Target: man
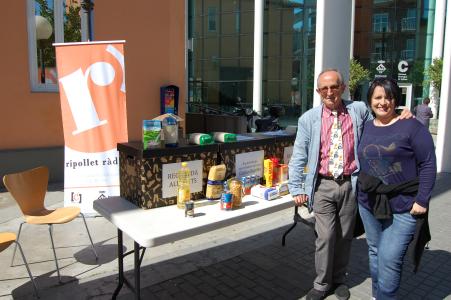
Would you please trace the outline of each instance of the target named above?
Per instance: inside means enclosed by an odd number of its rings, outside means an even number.
[[[313,287],[307,295],[307,300],[323,299],[333,291],[338,299],[348,299],[350,295],[348,287],[344,284],[346,277],[346,268],[348,263],[357,207],[355,193],[359,164],[357,158],[357,146],[363,130],[364,123],[373,118],[365,103],[348,101],[341,98],[346,86],[343,82],[341,74],[335,69],[327,69],[320,73],[317,82],[317,92],[321,97],[322,105],[311,109],[300,117],[298,123],[298,130],[291,159],[289,165],[289,189],[296,205],[300,206],[307,202],[309,209],[314,211],[315,219],[315,229],[317,233],[315,257],[316,276]],[[400,118],[411,117],[410,111],[404,110]]]
[[[307,295],[307,300],[323,299],[333,290],[339,299],[348,299],[350,295],[348,287],[344,285],[346,274],[346,268],[348,263],[357,207],[354,194],[358,167],[356,159],[357,147],[357,142],[362,132],[363,125],[371,116],[364,102],[343,101],[341,97],[345,89],[341,74],[336,69],[328,69],[320,73],[317,82],[317,89],[322,101],[322,105],[311,109],[300,117],[298,123],[298,130],[293,152],[289,165],[289,188],[296,205],[301,205],[308,202],[309,210],[313,209],[315,217],[315,229],[317,233],[315,257],[316,276],[313,287]],[[329,163],[334,164],[333,158],[334,154],[329,157],[330,148],[339,148],[330,145],[335,134],[332,129],[335,120],[335,113],[341,128],[342,147],[342,159],[341,174],[335,173],[335,177],[329,169]],[[301,175],[306,168],[305,179]]]
[[[421,104],[415,107],[414,110],[417,120],[422,123],[422,124],[428,128],[429,128],[429,119],[434,116],[433,115],[431,108],[427,106],[430,102],[430,98],[426,97]]]

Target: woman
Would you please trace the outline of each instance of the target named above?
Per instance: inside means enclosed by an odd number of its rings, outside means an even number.
[[[368,92],[367,99],[375,118],[364,125],[364,129],[358,149],[360,168],[358,196],[359,210],[365,229],[367,242],[369,247],[369,259],[373,297],[378,300],[387,299],[395,299],[400,283],[403,260],[408,246],[414,235],[417,224],[422,224],[419,217],[426,215],[436,175],[436,163],[433,140],[426,127],[415,119],[400,119],[395,110],[401,98],[400,89],[395,81],[390,79],[377,79],[371,85]]]

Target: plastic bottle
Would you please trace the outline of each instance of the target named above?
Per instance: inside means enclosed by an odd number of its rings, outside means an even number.
[[[184,209],[185,207],[185,202],[190,201],[190,170],[187,165],[188,165],[187,162],[182,162],[182,166],[180,170],[178,171],[177,176],[178,183],[177,202],[177,207],[180,208]]]

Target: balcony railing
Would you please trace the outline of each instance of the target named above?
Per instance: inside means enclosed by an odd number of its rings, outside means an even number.
[[[400,54],[401,59],[406,60],[413,60],[415,55],[415,50],[402,50]]]
[[[401,23],[401,30],[404,31],[412,31],[416,29],[416,17],[408,17],[406,18],[402,18]]]

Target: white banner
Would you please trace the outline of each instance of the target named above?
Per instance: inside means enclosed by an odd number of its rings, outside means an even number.
[[[125,73],[123,41],[107,42],[55,44],[65,144],[65,161],[64,206],[78,205],[83,213],[94,214],[92,202],[99,198],[119,195],[119,162],[118,153],[116,147],[118,142],[128,142],[127,129],[125,83]]]

